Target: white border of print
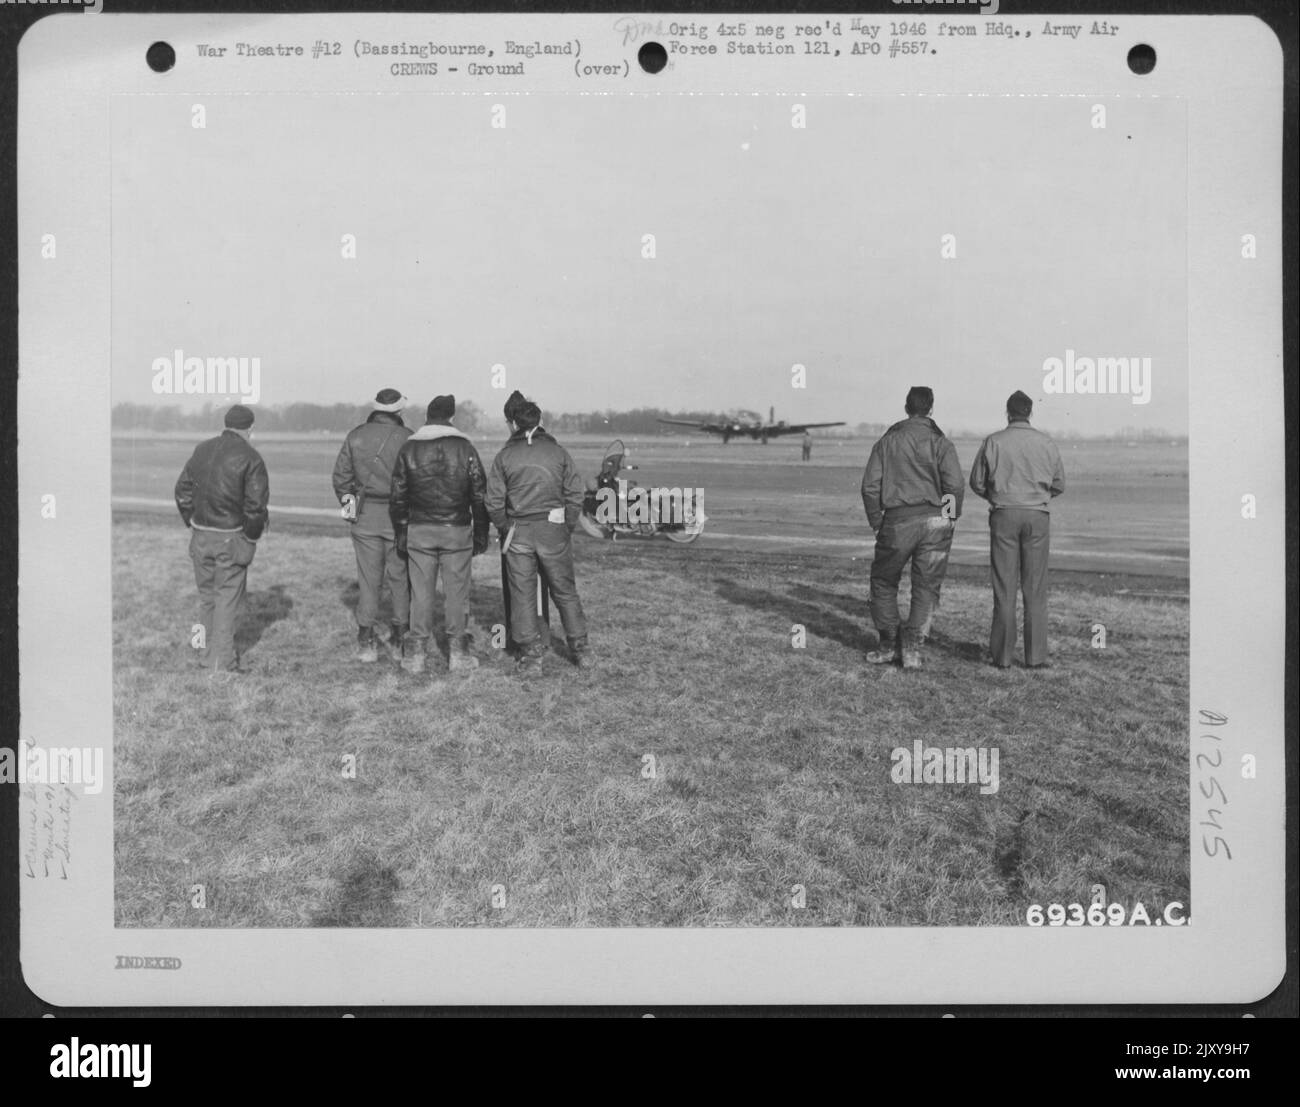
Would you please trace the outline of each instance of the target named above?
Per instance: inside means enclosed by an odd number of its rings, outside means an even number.
[[[1246,793],[1240,780],[1229,811],[1232,862],[1207,857],[1192,825],[1192,924],[1174,928],[774,929],[151,931],[113,929],[112,753],[103,794],[78,797],[68,878],[21,881],[21,962],[28,987],[56,1005],[362,1004],[1017,1003],[1250,1002],[1271,991],[1284,969],[1283,579],[1284,541],[1281,266],[1282,53],[1268,26],[1250,17],[1127,16],[1122,37],[1070,43],[1019,42],[1015,67],[990,50],[950,51],[939,66],[877,64],[830,68],[791,58],[789,67],[731,57],[724,64],[681,66],[657,75],[656,92],[804,95],[1154,96],[1182,98],[1187,108],[1192,632],[1189,779],[1196,781],[1197,713],[1204,708],[1228,717],[1218,740],[1228,765],[1254,753],[1261,769]],[[22,737],[76,733],[80,744],[112,746],[109,411],[109,105],[111,96],[156,93],[161,86],[142,60],[148,43],[167,39],[189,58],[196,42],[247,37],[260,41],[507,37],[523,41],[577,38],[636,64],[611,15],[114,15],[91,20],[53,14],[26,32],[19,49],[19,398],[20,630]],[[395,91],[384,74],[351,66],[343,72],[299,59],[262,58],[241,67],[183,65],[168,75],[167,93]],[[475,83],[473,93],[587,92],[574,77],[559,75]],[[1156,46],[1160,64],[1139,84],[1122,62],[1128,45],[1140,40]],[[40,235],[53,227],[79,260],[56,270],[40,261]],[[79,450],[68,450],[65,434],[32,434],[54,410],[76,410]],[[174,971],[115,971],[122,956],[180,959]],[[1246,231],[1262,245],[1248,271],[1233,262]],[[58,494],[58,525],[41,518],[42,495]],[[1242,494],[1258,498],[1258,519],[1240,519]],[[1043,18],[1002,14],[998,19],[1034,28]],[[817,17],[764,15],[764,21],[806,22]]]

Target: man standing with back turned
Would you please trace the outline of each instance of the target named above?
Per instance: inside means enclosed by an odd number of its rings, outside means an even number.
[[[1025,663],[1028,668],[1046,667],[1048,655],[1047,587],[1050,529],[1050,501],[1065,490],[1064,470],[1058,448],[1048,435],[1029,426],[1033,400],[1018,390],[1007,399],[1008,427],[985,438],[971,470],[970,488],[989,502],[990,556],[994,606],[990,639],[991,662],[1000,669],[1011,666],[1016,638],[1016,603],[1017,581],[1023,594]]]
[[[544,654],[535,601],[539,569],[559,611],[575,666],[590,668],[587,625],[575,582],[570,533],[577,525],[585,494],[583,481],[567,451],[541,426],[540,408],[515,392],[506,405],[512,436],[495,459],[488,476],[485,503],[490,518],[501,534],[511,597],[511,636],[520,649],[518,668],[523,674],[540,669]]]
[[[870,664],[890,664],[901,654],[904,669],[922,668],[921,647],[927,636],[947,567],[955,522],[960,516],[965,487],[955,449],[930,416],[935,398],[930,387],[911,387],[904,403],[908,418],[893,425],[873,447],[864,475],[861,492],[870,527],[877,534],[870,581],[870,609],[881,643],[866,655]],[[911,561],[911,598],[908,618],[899,635],[898,588],[903,569]]]
[[[234,633],[245,595],[247,569],[255,556],[256,544],[268,522],[269,483],[264,461],[248,441],[255,415],[248,407],[236,404],[225,413],[223,434],[200,443],[183,469],[173,492],[182,519],[192,532],[190,548],[200,600],[200,621],[204,630],[204,645],[198,650],[201,666],[219,673],[241,673]]]
[[[399,549],[407,553],[411,586],[411,625],[401,667],[416,676],[424,672],[433,630],[434,594],[440,570],[442,574],[449,671],[473,670],[479,666],[466,641],[472,578],[472,557],[485,551],[488,545],[488,517],[484,507],[485,476],[479,454],[466,435],[451,423],[455,410],[455,395],[439,395],[426,408],[426,423],[401,446],[391,478],[390,509]]]
[[[358,571],[359,599],[356,614],[358,629],[357,661],[372,663],[378,661],[378,642],[374,631],[380,620],[379,603],[382,584],[386,583],[391,597],[393,621],[389,635],[389,648],[399,659],[409,620],[409,591],[407,566],[396,547],[396,536],[389,510],[391,480],[399,450],[411,433],[400,416],[407,399],[394,389],[384,389],[377,393],[372,410],[364,423],[349,432],[337,458],[332,477],[333,489],[349,522]]]

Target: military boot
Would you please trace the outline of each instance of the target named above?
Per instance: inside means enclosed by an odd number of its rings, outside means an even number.
[[[473,670],[478,668],[479,664],[478,658],[470,651],[465,636],[452,638],[449,643],[448,669],[452,672]]]
[[[401,666],[404,671],[412,675],[419,675],[424,673],[426,669],[426,657],[427,641],[420,639],[407,639],[402,649],[402,655]]]
[[[363,663],[375,663],[378,659],[378,646],[373,627],[361,627],[358,632],[356,654],[356,659]]]
[[[892,664],[900,658],[900,644],[893,639],[882,639],[876,649],[867,652],[866,659],[869,664],[876,665]]]
[[[571,640],[569,644],[574,666],[580,670],[589,671],[595,667],[595,657],[589,648],[587,639],[585,638]]]
[[[395,661],[401,662],[403,655],[403,646],[406,635],[409,629],[408,625],[392,622],[388,644],[391,657]]]
[[[525,676],[540,673],[541,671],[546,651],[544,646],[539,641],[528,647],[520,649],[516,667],[518,674]]]

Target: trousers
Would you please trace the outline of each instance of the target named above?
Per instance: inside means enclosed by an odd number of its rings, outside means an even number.
[[[1017,591],[1022,592],[1024,607],[1024,648],[1026,665],[1046,664],[1048,653],[1047,600],[1050,535],[1050,512],[1023,508],[998,508],[989,514],[991,579],[994,601],[990,641],[993,664],[1004,667],[1011,665],[1017,636]]]
[[[927,636],[946,572],[953,534],[953,524],[942,515],[922,515],[891,521],[886,519],[877,538],[870,579],[870,612],[884,648],[897,641],[900,621],[897,594],[903,570],[911,562],[911,601],[907,620],[902,629],[903,647],[910,649],[919,648]]]
[[[380,623],[379,609],[382,589],[386,586],[390,594],[394,621],[403,625],[409,624],[409,585],[407,564],[397,553],[394,533],[386,502],[366,499],[357,519],[350,529],[358,571],[359,599],[356,614],[358,626],[362,628],[374,627]]]
[[[445,628],[449,643],[457,643],[466,631],[470,596],[473,542],[471,525],[410,524],[407,537],[408,566],[411,592],[410,613],[410,637],[417,646],[424,646],[432,636],[434,600],[439,572],[443,581]]]
[[[235,630],[245,597],[247,569],[255,556],[256,544],[239,533],[192,529],[189,551],[193,563],[200,607],[199,620],[203,627],[203,645],[197,650],[202,667],[217,670],[234,670],[238,668],[239,658],[235,642]]]
[[[541,640],[537,612],[537,582],[539,569],[543,573],[563,625],[570,646],[585,644],[587,637],[587,622],[577,591],[572,558],[571,536],[565,524],[540,520],[515,523],[515,535],[505,555],[511,592],[510,636],[522,651],[534,650]]]

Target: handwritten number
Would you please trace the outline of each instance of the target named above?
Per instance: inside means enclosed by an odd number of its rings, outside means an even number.
[[[1228,860],[1233,858],[1226,842],[1223,838],[1217,836],[1213,839],[1216,844],[1215,848],[1211,850],[1203,834],[1202,840],[1204,849],[1208,856],[1212,857],[1217,856],[1218,848],[1218,844],[1222,844]]]
[[[1209,799],[1213,798],[1213,790],[1217,788],[1224,804],[1227,803],[1226,795],[1216,778],[1210,776],[1209,783],[1213,786],[1207,791],[1205,787],[1205,781],[1198,782],[1198,786],[1204,798]]]

